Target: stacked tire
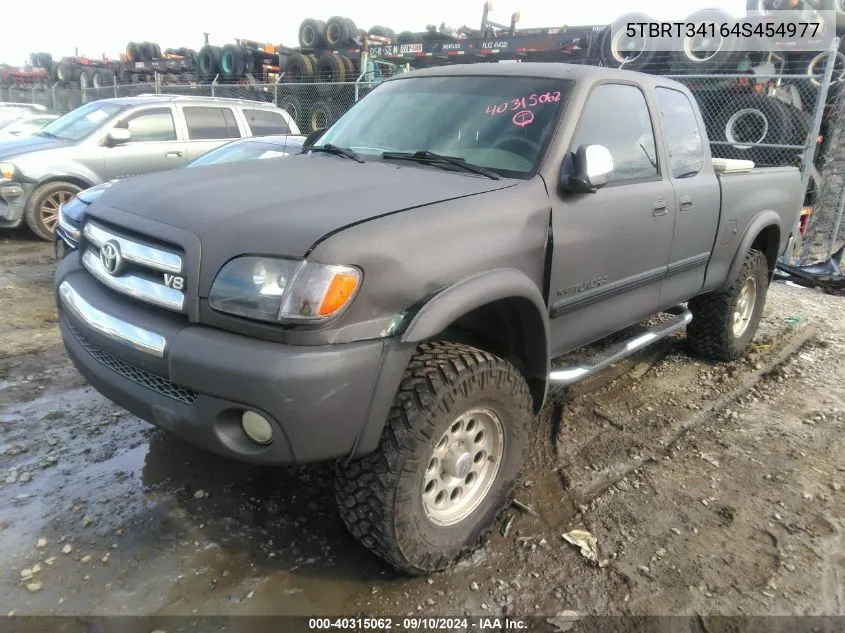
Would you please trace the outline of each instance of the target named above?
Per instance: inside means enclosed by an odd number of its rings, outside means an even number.
[[[705,9],[689,15],[683,22],[697,28],[703,25],[714,24],[713,37],[679,37],[670,45],[658,46],[656,41],[645,33],[637,33],[630,37],[624,25],[636,23],[655,23],[655,19],[645,13],[629,13],[617,19],[605,29],[598,42],[598,62],[605,66],[658,74],[689,74],[730,72],[735,69],[742,52],[739,41],[733,37],[721,37],[718,25],[731,25],[736,21],[727,13],[718,9]]]
[[[335,53],[324,53],[318,57],[302,53],[294,53],[287,56],[282,65],[282,73],[280,81],[284,86],[279,97],[279,106],[286,110],[295,120],[301,131],[308,133],[331,125],[354,101],[354,86],[350,85],[357,79],[358,70],[353,60],[346,56]]]
[[[148,62],[162,58],[162,51],[159,44],[145,41],[140,43],[133,42],[129,42],[126,47],[125,54],[127,61],[134,63],[141,62]]]
[[[704,118],[710,140],[716,142],[712,146],[713,157],[749,160],[760,166],[782,166],[786,163],[800,167],[802,150],[788,150],[783,148],[761,147],[756,145],[780,145],[807,146],[811,120],[810,114],[774,98],[759,94],[750,93],[737,98],[734,92],[719,101],[723,104]]]

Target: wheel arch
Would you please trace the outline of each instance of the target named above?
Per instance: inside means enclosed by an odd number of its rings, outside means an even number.
[[[81,187],[83,190],[95,186],[91,181],[81,176],[73,174],[52,174],[38,181],[38,187],[42,186],[46,184],[51,184],[57,182],[66,182]]]
[[[536,413],[543,406],[547,390],[550,356],[550,335],[547,307],[537,286],[528,276],[516,269],[497,269],[466,278],[440,291],[420,308],[401,335],[401,342],[415,345],[427,340],[440,339],[467,343],[499,356],[515,364],[528,381]]]
[[[760,250],[766,257],[770,281],[774,273],[779,253],[782,233],[782,224],[780,216],[776,211],[768,210],[760,213],[750,222],[734,254],[724,282],[715,290],[719,291],[727,289],[738,275],[748,252],[752,250]]]

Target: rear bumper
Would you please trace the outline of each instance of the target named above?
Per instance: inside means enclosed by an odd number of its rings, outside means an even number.
[[[375,447],[395,392],[377,383],[384,367],[390,377],[411,353],[398,350],[387,340],[324,346],[294,346],[253,339],[190,323],[183,317],[165,313],[117,296],[103,287],[81,268],[77,251],[60,262],[56,275],[57,300],[61,333],[68,355],[94,388],[126,410],[201,447],[240,461],[268,464],[301,463],[348,456]],[[251,442],[241,428],[241,416],[245,410],[256,411],[272,423],[275,439],[269,446]]]

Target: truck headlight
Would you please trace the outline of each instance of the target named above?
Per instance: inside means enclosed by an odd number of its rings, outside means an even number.
[[[0,179],[13,180],[16,170],[14,165],[10,163],[0,163]]]
[[[352,300],[361,283],[361,271],[355,267],[324,264],[305,260],[244,256],[232,260],[223,266],[213,282],[208,302],[214,310],[248,318],[274,322],[318,322],[339,314]]]

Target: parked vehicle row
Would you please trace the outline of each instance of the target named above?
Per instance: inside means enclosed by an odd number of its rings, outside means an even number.
[[[338,512],[351,534],[390,565],[410,575],[442,570],[480,546],[514,495],[537,414],[551,386],[568,386],[685,327],[691,348],[706,359],[737,360],[756,333],[778,256],[788,250],[803,195],[796,167],[760,168],[750,162],[712,158],[703,116],[690,89],[673,80],[622,70],[556,63],[439,66],[389,78],[328,128],[307,138],[303,152],[283,159],[207,165],[122,179],[81,197],[85,206],[78,247],[56,270],[55,291],[62,340],[73,363],[97,391],[134,414],[209,451],[257,465],[335,461]],[[661,322],[576,365],[562,366],[559,357],[658,314]],[[156,98],[132,107],[169,109],[174,121],[196,103]],[[130,137],[111,114],[98,132],[123,145]],[[163,112],[141,129],[171,130]],[[89,108],[78,119],[83,127],[98,110]],[[173,126],[191,131],[188,117]],[[247,116],[232,112],[232,126]]]
[[[228,163],[272,158],[290,155],[302,151],[305,137],[293,134],[281,134],[283,135],[255,136],[227,142],[185,164],[184,168],[191,168]],[[77,248],[85,221],[85,210],[105,189],[120,179],[114,179],[105,183],[83,190],[59,207],[57,222],[54,229],[54,252],[56,259],[61,259]]]
[[[59,208],[81,191],[108,181],[183,166],[225,143],[236,139],[274,135],[299,135],[299,129],[288,113],[269,103],[197,97],[149,95],[131,98],[105,99],[87,104],[51,122],[33,135],[0,142],[0,228],[15,227],[25,222],[38,237],[51,241],[59,215]]]

